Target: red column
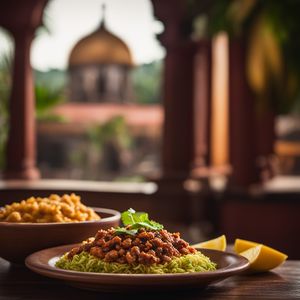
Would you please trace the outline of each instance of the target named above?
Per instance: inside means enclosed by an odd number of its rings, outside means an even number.
[[[153,0],[154,8],[154,14],[165,24],[165,30],[159,38],[161,42],[166,49],[166,55],[164,68],[163,87],[163,95],[165,119],[164,122],[162,152],[162,176],[166,179],[172,179],[183,180],[189,177],[193,168],[202,166],[204,162],[203,156],[206,151],[205,146],[198,144],[206,138],[202,128],[207,121],[205,103],[201,103],[201,99],[209,93],[202,85],[205,80],[205,75],[207,59],[206,48],[202,45],[198,45],[190,39],[188,34],[183,34],[184,23],[186,16],[186,3],[182,0]],[[200,63],[204,68],[198,68]]]
[[[13,74],[13,82],[10,103],[10,112],[9,135],[7,147],[7,156],[5,176],[9,178],[35,179],[39,177],[39,173],[35,166],[35,105],[32,73],[30,65],[30,47],[34,34],[32,30],[25,29],[14,33],[15,43],[15,50]]]
[[[272,176],[272,163],[269,158],[273,153],[274,149],[275,133],[274,122],[275,116],[271,109],[264,111],[258,111],[256,108],[256,101],[255,96],[251,91],[246,79],[246,64],[247,54],[246,39],[232,40],[229,47],[229,86],[230,118],[230,160],[232,168],[232,173],[231,182],[233,186],[247,187],[251,184],[261,182],[261,180],[266,180]]]
[[[10,113],[9,132],[6,155],[6,161],[5,178],[34,179],[39,178],[39,173],[36,167],[35,146],[36,135],[35,128],[35,103],[32,71],[30,63],[30,49],[36,28],[41,24],[43,10],[48,0],[27,0],[25,1],[11,0],[9,1],[0,1],[0,24],[9,30],[13,35],[15,42],[14,64],[13,71],[13,81],[10,102]]]
[[[194,46],[190,43],[186,42],[175,45],[167,45],[167,55],[165,60],[164,87],[164,102],[165,116],[163,138],[163,149],[162,158],[163,176],[169,178],[176,178],[180,179],[185,178],[189,175],[193,160],[193,146],[194,142],[193,127],[193,107],[194,89],[193,66]]]
[[[256,163],[256,145],[255,110],[254,97],[251,92],[247,82],[245,69],[246,63],[246,45],[244,40],[232,40],[229,44],[229,112],[230,150],[230,162],[232,169],[231,183],[235,186],[247,186],[250,184],[258,181]]]

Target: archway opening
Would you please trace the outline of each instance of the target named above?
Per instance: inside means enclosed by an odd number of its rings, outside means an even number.
[[[161,131],[163,120],[163,110],[161,102],[161,84],[162,62],[164,51],[156,39],[156,34],[163,29],[161,23],[154,19],[151,0],[133,0],[125,2],[120,0],[106,1],[76,1],[70,11],[70,2],[66,0],[53,0],[47,5],[44,16],[44,23],[49,32],[39,34],[33,44],[32,51],[32,63],[35,70],[36,98],[37,103],[38,163],[43,178],[63,178],[97,180],[141,180],[157,175],[160,171],[160,157]],[[105,31],[101,29],[103,18],[102,3],[106,4],[105,21]],[[124,49],[132,56],[132,62],[124,61]]]

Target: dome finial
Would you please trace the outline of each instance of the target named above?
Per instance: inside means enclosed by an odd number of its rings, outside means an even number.
[[[104,3],[102,3],[101,7],[102,13],[102,17],[100,25],[101,28],[105,28],[106,23],[105,25],[106,10],[106,4]]]

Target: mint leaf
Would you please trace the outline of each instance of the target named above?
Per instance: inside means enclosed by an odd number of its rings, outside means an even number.
[[[164,228],[165,227],[161,224],[155,221],[151,220],[152,221],[149,221],[152,226],[156,228],[156,230],[160,230]]]
[[[141,228],[143,228],[153,230],[159,230],[163,229],[163,225],[160,224],[154,221],[150,220],[148,214],[144,212],[136,212],[131,208],[124,212],[123,211],[121,218],[124,225],[125,226],[131,230],[137,230]]]
[[[123,227],[119,227],[115,229],[115,234],[118,235],[125,234],[133,236],[137,233],[137,229],[133,230],[131,229],[129,230]]]
[[[147,229],[156,230],[156,228],[157,227],[153,226],[147,222],[140,222],[136,223],[129,227],[132,229],[138,229],[143,228]]]
[[[131,208],[126,211],[122,213],[121,217],[122,221],[125,226],[132,225],[139,222],[144,222],[149,221],[149,218],[147,213],[141,212],[136,212]]]
[[[116,228],[116,230],[115,234],[125,234],[132,235],[134,236],[138,231],[138,230],[142,228],[150,230],[154,230],[154,231],[163,229],[163,225],[160,224],[154,221],[150,220],[148,214],[144,212],[137,212],[131,208],[126,211],[122,213],[121,218],[123,223],[126,228],[124,227],[120,227]]]
[[[133,219],[133,214],[134,216],[135,212],[131,207],[130,209],[126,211],[121,214],[121,218],[122,222],[125,226],[134,224],[135,222],[134,217]]]
[[[152,221],[147,220],[149,221],[143,222],[139,222],[134,224],[129,227],[132,229],[138,229],[143,228],[153,230],[159,230],[163,229],[163,227],[162,225]]]
[[[133,217],[136,223],[137,222],[144,222],[149,221],[148,213],[142,212],[136,212],[133,216]]]

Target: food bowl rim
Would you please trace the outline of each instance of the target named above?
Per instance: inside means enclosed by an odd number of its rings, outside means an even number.
[[[95,212],[100,214],[103,213],[107,214],[111,214],[112,216],[102,218],[99,220],[84,221],[72,222],[50,222],[40,223],[14,222],[10,222],[0,221],[0,228],[1,226],[22,227],[32,227],[53,226],[67,226],[83,224],[101,223],[105,223],[115,221],[119,221],[121,217],[121,213],[118,211],[113,209],[97,207],[90,207],[88,208],[92,208]]]

